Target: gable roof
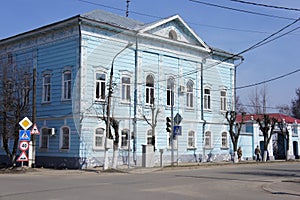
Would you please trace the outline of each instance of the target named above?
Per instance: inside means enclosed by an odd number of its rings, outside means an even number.
[[[285,120],[284,121],[289,124],[293,124],[295,123],[300,124],[300,119],[295,118],[290,116],[279,113],[272,113],[268,114],[265,115],[267,115],[271,118],[275,118],[279,121]],[[263,114],[247,114],[249,115],[245,115],[244,119],[245,123],[247,121],[255,120],[259,118],[263,118]],[[242,115],[237,115],[236,121],[241,123]]]
[[[210,47],[199,37],[179,15],[173,15],[173,16],[156,21],[152,23],[146,25],[139,30],[139,32],[143,33],[148,32],[156,28],[172,21],[178,21],[182,26],[184,28],[188,31],[197,42],[199,45],[208,50],[210,50]]]

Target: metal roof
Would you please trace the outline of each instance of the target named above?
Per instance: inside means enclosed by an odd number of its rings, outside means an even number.
[[[118,15],[108,12],[100,10],[93,10],[93,11],[80,15],[81,17],[104,23],[109,24],[123,28],[133,30],[135,30],[145,25],[141,22],[136,20]]]

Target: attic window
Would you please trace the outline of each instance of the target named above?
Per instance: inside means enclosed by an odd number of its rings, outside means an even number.
[[[177,35],[175,31],[174,30],[170,30],[169,33],[169,38],[173,40],[177,40]]]

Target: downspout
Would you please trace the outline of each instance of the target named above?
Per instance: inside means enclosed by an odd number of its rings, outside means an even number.
[[[133,140],[133,159],[136,166],[137,164],[137,158],[136,154],[137,146],[137,88],[138,70],[138,32],[137,30],[135,37],[136,35],[135,40],[136,45],[135,52],[135,69],[134,92],[134,111],[133,128],[133,133],[134,131]],[[128,162],[130,162],[129,160]]]
[[[81,50],[82,46],[81,43],[82,39],[81,26],[81,20],[82,19],[78,18],[78,30],[79,34],[78,43],[78,62],[78,70],[79,76],[76,77],[79,77],[78,83],[79,85],[79,89],[80,91],[81,89],[81,73],[82,69],[81,62],[82,61],[81,56],[82,51]],[[78,134],[81,141],[82,122],[81,115],[81,90],[78,95],[79,95],[78,108],[79,114],[78,112],[79,118],[79,127]],[[82,168],[85,163],[87,166],[86,159],[87,158],[83,158],[82,164],[81,164],[82,166],[79,165],[79,168]],[[78,152],[79,155],[77,156],[81,157],[80,152]],[[81,143],[80,145],[82,145]]]
[[[204,118],[204,113],[203,108],[204,110],[203,97],[203,92],[204,94],[203,88],[204,90],[203,85],[203,61],[202,59],[201,66],[200,82],[201,92],[201,121],[203,122],[202,127],[202,144],[203,148],[202,157],[202,162],[204,162],[205,154],[205,132],[206,120]]]

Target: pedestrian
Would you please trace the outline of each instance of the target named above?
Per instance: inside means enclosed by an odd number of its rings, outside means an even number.
[[[256,161],[260,161],[260,154],[261,152],[259,147],[257,144],[257,147],[255,149]]]
[[[238,159],[238,161],[241,161],[242,154],[242,150],[240,146],[237,151]]]

